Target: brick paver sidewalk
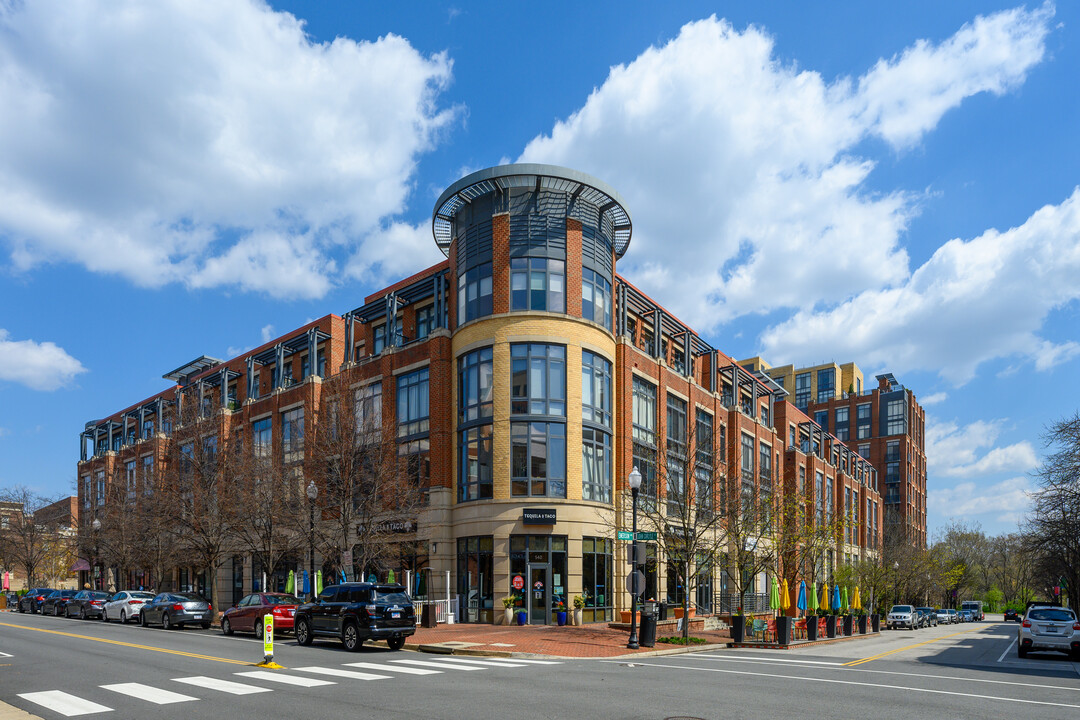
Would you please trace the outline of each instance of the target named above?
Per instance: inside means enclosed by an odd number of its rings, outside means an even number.
[[[582,626],[499,626],[480,624],[441,625],[436,628],[417,628],[416,634],[410,638],[407,647],[431,646],[436,645],[470,653],[499,654],[524,653],[563,657],[611,657],[678,649],[683,646],[657,642],[654,648],[641,648],[637,651],[626,649],[629,633],[620,629],[609,628],[606,624],[594,624]],[[730,633],[726,631],[693,631],[692,636],[705,639],[709,645],[726,645],[730,640]]]

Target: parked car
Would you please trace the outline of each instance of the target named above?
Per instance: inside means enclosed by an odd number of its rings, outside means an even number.
[[[1080,622],[1070,608],[1057,606],[1049,607],[1042,606],[1028,609],[1018,629],[1018,656],[1024,658],[1030,650],[1051,650],[1069,654],[1072,660],[1080,662]]]
[[[1018,622],[1022,621],[1022,614],[1015,609],[1010,608],[1005,610],[1004,615],[1004,621],[1014,621]]]
[[[340,639],[347,650],[356,652],[368,639],[384,639],[392,650],[401,649],[407,638],[415,633],[415,620],[412,601],[404,587],[396,584],[345,583],[326,587],[313,602],[301,605],[296,610],[295,629],[298,645],[311,645],[315,637],[330,637]]]
[[[117,620],[123,624],[131,620],[138,620],[142,606],[154,598],[152,593],[140,591],[121,591],[112,596],[104,605],[102,615],[103,621],[110,621]]]
[[[948,612],[950,619],[950,623],[957,624],[961,622],[958,611],[950,608]]]
[[[77,617],[84,620],[93,617],[101,618],[103,605],[109,599],[110,594],[104,591],[82,590],[75,594],[73,598],[66,604],[64,613],[66,617]]]
[[[949,614],[948,609],[942,608],[935,611],[936,618],[937,624],[950,624],[952,621],[951,617]]]
[[[256,593],[245,597],[234,606],[226,610],[222,618],[221,627],[223,634],[230,635],[234,632],[253,632],[260,640],[263,636],[264,616],[273,615],[274,632],[293,631],[296,608],[303,602],[295,596],[282,593]]]
[[[924,626],[929,627],[937,627],[938,623],[937,616],[937,611],[931,607],[919,607],[918,609],[922,614],[924,618]]]
[[[27,591],[18,601],[17,610],[23,612],[35,613],[40,612],[40,604],[55,590],[52,588],[33,588]]]
[[[47,596],[41,602],[39,607],[42,615],[51,614],[55,616],[65,615],[66,606],[69,601],[76,595],[78,591],[73,589],[67,590],[55,590]]]
[[[212,604],[197,593],[161,593],[142,606],[140,613],[140,624],[144,627],[154,624],[161,624],[164,630],[183,628],[186,623],[196,623],[205,629],[210,627],[212,615]]]
[[[919,624],[919,619],[916,609],[910,605],[894,605],[890,610],[887,616],[887,629],[897,629],[902,627],[906,627],[913,630],[918,628]]]
[[[963,609],[959,611],[959,613],[963,622],[975,622],[975,614],[973,610]]]

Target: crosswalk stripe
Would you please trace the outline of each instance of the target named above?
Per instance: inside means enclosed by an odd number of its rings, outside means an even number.
[[[14,656],[11,655],[3,652],[0,652],[0,657],[10,658]]]
[[[244,695],[265,692],[271,692],[271,689],[259,687],[203,676],[195,676],[184,678],[173,678],[174,681],[236,695]]]
[[[364,673],[336,668],[331,668],[313,666],[296,668],[294,670],[300,671],[359,680],[391,679],[392,676]]]
[[[89,701],[61,691],[44,691],[31,693],[18,694],[19,697],[65,716],[70,717],[102,712],[112,711],[112,708]]]
[[[105,689],[161,705],[190,701],[196,701],[198,698],[138,683],[120,683],[122,684],[105,685],[99,686]]]
[[[389,662],[434,668],[442,670],[450,669],[468,671],[485,669],[481,667],[473,666],[457,665],[427,661],[401,659],[397,660],[392,660]]]
[[[485,659],[496,661],[503,661],[515,663],[520,663],[542,665],[552,665],[563,664],[562,661],[527,659],[512,657],[514,658],[504,658],[490,657]]]
[[[448,657],[440,658],[439,662],[455,664],[470,665],[475,665],[487,667],[528,667],[528,665],[519,663],[487,660],[475,660],[470,658]]]
[[[332,681],[287,675],[265,671],[250,671],[248,672],[238,672],[236,675],[285,684],[306,687],[313,687],[337,684]]]
[[[345,663],[345,665],[351,667],[356,667],[381,671],[392,672],[415,675],[420,675],[441,674],[441,671],[407,667],[391,666],[365,662]]]

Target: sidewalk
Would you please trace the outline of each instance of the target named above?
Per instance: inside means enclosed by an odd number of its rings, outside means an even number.
[[[610,628],[604,623],[579,626],[499,626],[483,624],[464,624],[440,625],[435,628],[419,628],[406,644],[407,648],[435,652],[451,652],[458,654],[508,656],[516,654],[526,654],[559,657],[611,657],[676,653],[725,647],[730,640],[730,633],[726,630],[709,631],[693,630],[690,636],[705,639],[707,644],[684,646],[657,642],[655,647],[631,650],[626,647],[630,635],[627,631]]]

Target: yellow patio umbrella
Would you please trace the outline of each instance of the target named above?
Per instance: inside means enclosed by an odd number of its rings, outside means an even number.
[[[858,586],[855,586],[852,601],[852,605],[853,609],[858,610],[862,609],[860,592]]]
[[[826,581],[822,586],[821,591],[819,602],[819,607],[823,609],[828,610],[829,606],[829,598],[828,585]]]
[[[781,610],[786,612],[792,605],[790,598],[789,587],[786,578],[783,581],[781,588],[780,605]]]

